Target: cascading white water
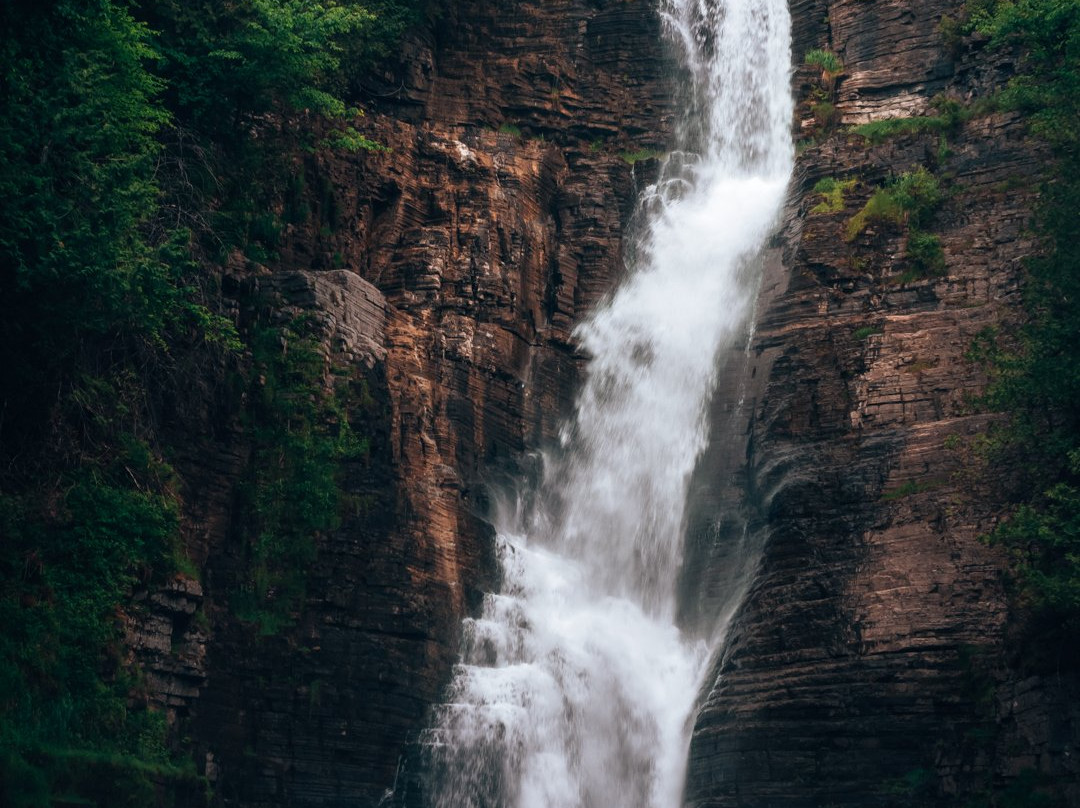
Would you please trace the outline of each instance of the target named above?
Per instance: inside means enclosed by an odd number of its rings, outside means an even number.
[[[498,542],[504,574],[502,593],[487,596],[481,618],[466,622],[466,648],[446,700],[423,739],[436,808],[673,808],[680,805],[691,711],[710,651],[708,640],[687,640],[674,622],[687,482],[706,441],[706,406],[713,390],[718,353],[744,329],[756,285],[755,260],[782,203],[791,167],[788,0],[662,0],[661,17],[682,54],[692,84],[678,144],[642,201],[644,221],[627,279],[575,332],[591,360],[574,421],[564,429],[562,450],[547,470],[528,525],[505,526]]]

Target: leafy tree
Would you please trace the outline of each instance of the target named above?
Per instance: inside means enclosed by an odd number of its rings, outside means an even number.
[[[218,135],[238,132],[243,124],[269,112],[309,111],[332,118],[342,118],[351,110],[341,96],[348,82],[342,71],[343,61],[355,70],[388,51],[407,25],[418,18],[415,3],[387,0],[365,3],[326,0],[240,0],[224,3],[208,0],[192,3],[179,0],[149,0],[143,4],[142,15],[158,32],[162,74],[168,82],[170,103],[180,117],[201,130]]]
[[[147,26],[134,20],[125,4],[103,0],[58,0],[35,7],[20,3],[0,4],[0,205],[0,582],[0,803],[41,805],[63,792],[90,798],[92,790],[124,780],[133,790],[118,789],[115,804],[133,804],[154,791],[149,776],[168,778],[177,772],[163,752],[165,727],[161,717],[128,705],[132,681],[121,652],[118,612],[137,575],[161,574],[173,567],[178,518],[176,502],[158,456],[143,439],[151,434],[147,409],[151,377],[188,338],[229,337],[229,328],[196,300],[186,233],[160,227],[156,175],[162,151],[157,137],[169,119],[159,101],[162,83],[149,69],[156,57]]]
[[[992,45],[1017,47],[1023,53],[1020,72],[1003,93],[1002,104],[1026,112],[1033,132],[1051,143],[1059,162],[1043,187],[1035,223],[1044,243],[1039,255],[1027,261],[1026,300],[1029,316],[1016,345],[1005,350],[993,344],[984,353],[996,377],[986,397],[992,406],[1010,412],[1010,426],[997,436],[996,451],[1018,457],[1028,471],[1019,511],[993,534],[992,539],[1009,547],[1017,560],[1024,599],[1047,634],[1075,640],[1080,634],[1080,411],[1075,404],[1080,398],[1080,249],[1080,2],[1074,0],[972,1],[969,27],[990,35]]]
[[[0,403],[0,441],[11,454],[37,444],[56,407],[87,373],[111,375],[138,353],[143,366],[163,350],[170,337],[192,329],[226,339],[228,325],[196,302],[192,277],[197,271],[187,254],[186,232],[164,230],[159,244],[147,237],[158,210],[159,189],[155,179],[161,148],[156,137],[169,118],[156,99],[163,85],[147,68],[154,56],[149,31],[121,6],[98,0],[91,2],[57,2],[44,12],[6,3],[0,11],[0,58],[6,66],[0,98],[0,194],[5,210],[0,219],[0,363],[7,379]]]
[[[158,193],[151,179],[158,147],[154,137],[165,117],[152,101],[161,84],[144,69],[150,52],[146,32],[122,9],[100,2],[59,2],[47,14],[6,3],[0,13],[0,24],[7,33],[0,42],[0,58],[6,66],[0,98],[0,196],[5,207],[0,222],[0,361],[10,383],[4,403],[8,422],[24,425],[49,408],[38,396],[22,396],[43,386],[37,381],[41,374],[53,375],[92,341],[110,338],[133,321],[132,310],[146,307],[139,291],[160,268],[139,234]]]
[[[58,800],[87,805],[151,806],[192,787],[184,805],[206,800],[191,764],[177,765],[168,751],[165,717],[138,705],[140,682],[122,642],[120,619],[131,606],[132,589],[183,568],[176,476],[163,457],[153,415],[183,364],[196,365],[210,344],[234,356],[244,347],[237,331],[208,305],[215,281],[197,249],[226,213],[241,211],[244,240],[273,240],[278,222],[266,212],[280,195],[281,173],[258,171],[273,164],[252,138],[306,112],[339,120],[335,143],[346,149],[376,146],[347,127],[349,72],[380,58],[419,12],[413,0],[195,0],[46,0],[0,3],[0,437],[0,805],[39,806]],[[256,371],[267,378],[247,423],[259,465],[253,472],[252,601],[257,613],[282,622],[304,591],[291,569],[314,551],[311,533],[332,528],[337,517],[336,463],[363,453],[364,443],[349,432],[340,395],[325,393],[322,357],[298,338],[289,359],[252,337]]]

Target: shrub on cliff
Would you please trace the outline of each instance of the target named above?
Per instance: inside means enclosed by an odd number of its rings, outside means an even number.
[[[814,49],[807,52],[804,58],[804,62],[821,70],[824,76],[831,78],[839,74],[843,71],[843,65],[838,56],[834,53],[830,51],[822,49]]]
[[[812,215],[821,214],[830,214],[842,211],[844,207],[844,194],[854,188],[857,183],[856,179],[840,180],[833,177],[824,177],[813,186],[813,192],[819,196],[819,202],[808,211]]]
[[[255,626],[261,636],[273,635],[290,625],[303,604],[307,570],[316,558],[315,537],[337,528],[346,498],[339,483],[340,462],[365,458],[368,442],[351,431],[348,415],[350,400],[348,380],[336,379],[328,390],[325,380],[332,371],[314,339],[306,335],[309,323],[299,317],[283,327],[258,329],[252,339],[256,376],[252,385],[248,417],[254,444],[254,461],[242,505],[247,521],[244,532],[246,571],[238,590],[230,595],[231,609],[240,619]]]
[[[986,398],[993,407],[1010,412],[1010,425],[997,437],[996,450],[1022,459],[1028,472],[1022,501],[1013,517],[991,536],[1009,548],[1016,559],[1024,598],[1045,635],[1067,638],[1072,648],[1080,632],[1080,408],[1080,352],[1080,213],[1080,2],[1076,0],[981,0],[969,3],[969,27],[990,36],[991,45],[1019,46],[1022,54],[1019,73],[1002,94],[1001,104],[1026,113],[1034,133],[1050,142],[1059,160],[1043,186],[1035,222],[1044,248],[1028,262],[1025,295],[1029,316],[1012,351],[992,350],[985,354],[996,377]],[[1080,664],[1080,656],[1074,653],[1071,662]]]
[[[1075,0],[1021,0],[1006,2],[1002,0],[971,0],[968,5],[970,19],[967,27],[990,37],[992,46],[1018,46],[1023,53],[1018,75],[1010,82],[1001,99],[1002,105],[1025,111],[1034,131],[1062,150],[1072,150],[1080,140],[1080,3]]]
[[[943,274],[945,270],[945,258],[940,238],[933,234],[913,229],[909,234],[906,257],[911,264],[913,269],[919,276],[938,275]]]
[[[268,113],[286,114],[305,110],[332,118],[344,118],[350,107],[344,96],[357,85],[358,77],[378,59],[387,56],[409,26],[421,20],[425,0],[243,0],[233,3],[171,0],[142,0],[136,13],[155,31],[155,45],[159,55],[157,71],[166,84],[166,103],[183,125],[217,136],[244,136],[245,127]]]
[[[919,166],[914,171],[904,173],[873,193],[865,205],[848,223],[845,235],[847,241],[852,241],[873,221],[900,223],[907,222],[914,232],[925,227],[943,200],[943,196],[937,179],[923,167]]]
[[[159,69],[168,86],[168,103],[181,118],[204,132],[223,133],[235,130],[254,117],[273,111],[309,109],[318,113],[341,116],[346,106],[331,84],[339,67],[345,37],[362,37],[364,29],[372,24],[374,16],[362,6],[295,0],[280,2],[249,0],[241,3],[181,2],[174,0],[151,0],[142,5],[142,15],[158,33]]]

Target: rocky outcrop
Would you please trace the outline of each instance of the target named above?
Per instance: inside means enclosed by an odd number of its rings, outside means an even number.
[[[203,592],[199,581],[179,574],[153,593],[140,589],[133,601],[133,606],[125,621],[125,643],[144,670],[146,692],[155,707],[174,714],[188,712],[206,682],[206,656],[207,628],[204,615],[197,621],[195,617],[203,602]]]
[[[1026,229],[1046,155],[1014,114],[983,114],[944,134],[900,135],[877,145],[842,131],[822,131],[806,110],[825,96],[809,68],[799,73],[804,145],[777,251],[783,264],[769,273],[750,353],[749,405],[734,494],[764,548],[756,575],[710,679],[694,729],[686,800],[691,806],[966,805],[1010,791],[1018,800],[1039,783],[1073,803],[1078,798],[1074,751],[1080,735],[1071,710],[1054,713],[1075,682],[1024,680],[1002,663],[1007,607],[1001,554],[978,540],[1001,514],[992,486],[1008,479],[1010,469],[980,469],[972,447],[991,419],[974,404],[987,379],[966,355],[975,337],[988,326],[1007,330],[1019,315],[1020,263],[1037,248]],[[923,114],[937,92],[969,105],[1008,78],[1008,65],[971,42],[945,43],[937,22],[959,10],[946,2],[921,6],[832,2],[794,4],[796,56],[815,46],[839,53],[846,71],[826,94],[843,123]],[[876,187],[920,166],[934,175],[948,195],[928,227],[940,240],[946,266],[938,273],[921,270],[907,254],[912,228],[904,221],[878,221],[856,233],[848,225]],[[824,176],[850,182],[834,211],[812,189]],[[718,536],[714,557],[737,538]]]

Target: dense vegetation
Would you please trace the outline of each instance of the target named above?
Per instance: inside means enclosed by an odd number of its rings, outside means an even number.
[[[409,0],[233,0],[227,3],[168,0],[50,0],[0,5],[0,368],[0,804],[39,807],[59,799],[71,804],[145,805],[206,798],[193,764],[170,751],[165,717],[148,707],[145,689],[122,644],[122,626],[133,590],[172,575],[196,573],[180,542],[180,487],[163,434],[162,412],[196,366],[236,375],[237,389],[254,388],[253,374],[264,381],[245,420],[259,461],[275,441],[282,461],[255,474],[250,495],[253,580],[264,582],[285,564],[313,552],[308,533],[333,526],[335,503],[327,499],[334,461],[363,451],[362,442],[334,423],[336,397],[317,390],[323,376],[322,359],[297,351],[287,364],[264,337],[249,334],[221,315],[215,276],[205,268],[226,247],[268,249],[257,238],[270,192],[253,180],[275,160],[256,135],[273,120],[279,130],[295,117],[322,116],[337,148],[378,148],[349,125],[360,112],[347,103],[360,74],[391,47],[420,13],[420,3]],[[256,582],[247,601],[259,624],[283,611],[263,608]]]
[[[1026,301],[1031,315],[1017,342],[1002,342],[988,334],[981,347],[996,376],[988,397],[993,406],[1011,413],[1011,425],[997,436],[991,451],[1022,465],[1027,486],[1020,492],[1021,505],[1013,517],[991,537],[1011,549],[1019,567],[1023,601],[1034,617],[1032,627],[1046,663],[1055,666],[1080,663],[1080,482],[1080,285],[1080,3],[1075,0],[971,0],[969,27],[990,36],[991,47],[1018,47],[1023,54],[1019,76],[1010,83],[999,102],[1026,113],[1034,133],[1050,142],[1059,162],[1042,189],[1036,224],[1045,249],[1027,264]]]
[[[338,461],[359,459],[367,455],[368,441],[352,431],[347,417],[352,398],[347,379],[333,379],[331,391],[325,388],[326,364],[316,342],[305,334],[307,322],[301,317],[281,328],[261,328],[252,335],[252,351],[258,383],[254,385],[249,414],[254,450],[254,461],[243,510],[249,523],[246,527],[247,575],[231,598],[237,617],[256,626],[261,635],[274,634],[290,622],[305,594],[305,571],[315,559],[314,535],[337,527],[345,496],[337,481]]]
[[[844,234],[845,240],[852,243],[872,224],[879,223],[907,226],[907,241],[905,253],[908,269],[895,280],[899,283],[908,283],[916,279],[943,273],[945,268],[945,258],[939,237],[927,231],[932,219],[945,197],[936,177],[920,165],[915,169],[891,178],[884,186],[875,189],[863,207],[848,220]],[[819,201],[808,210],[811,215],[833,214],[844,210],[845,195],[859,184],[857,179],[838,180],[834,177],[824,177],[812,188]]]

